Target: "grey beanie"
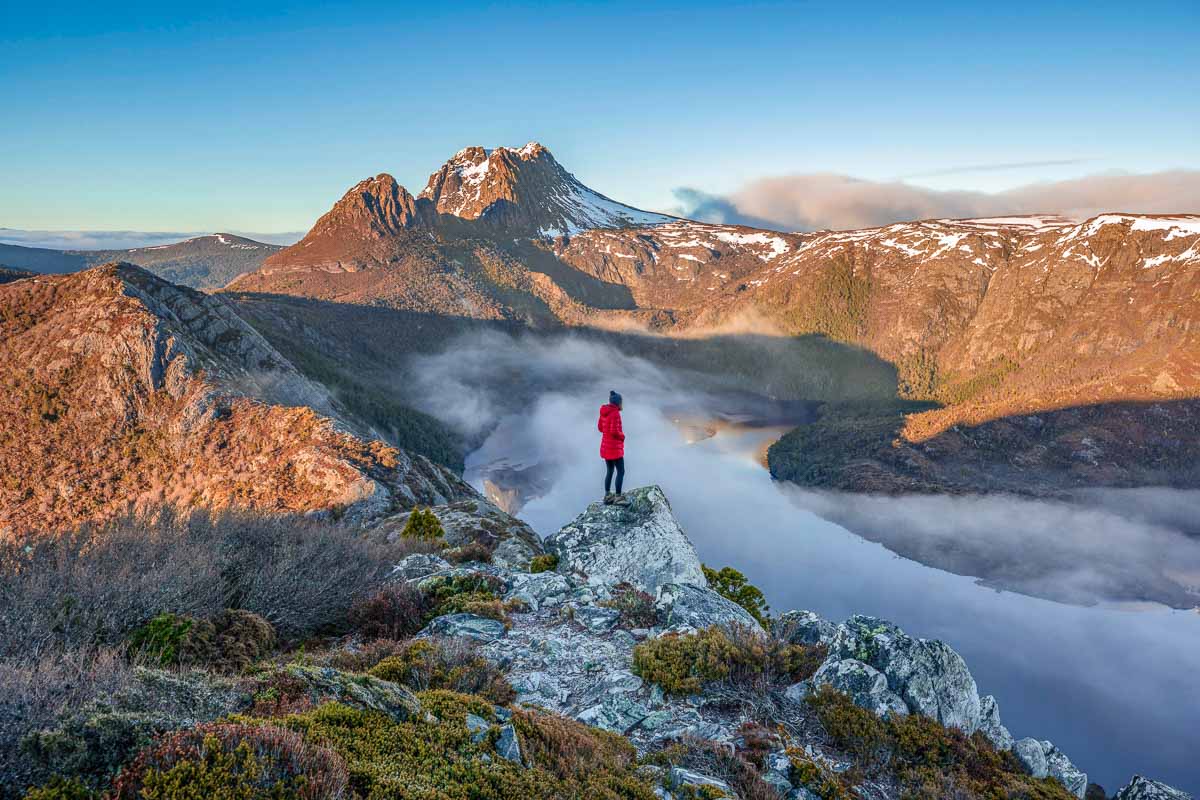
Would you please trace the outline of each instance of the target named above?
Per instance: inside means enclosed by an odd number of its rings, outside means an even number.
[[[621,406],[622,404],[622,398],[620,394],[613,390],[610,390],[609,399],[610,404]]]

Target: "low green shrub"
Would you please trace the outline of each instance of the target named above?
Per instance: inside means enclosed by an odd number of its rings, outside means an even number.
[[[162,666],[170,666],[180,663],[182,647],[187,635],[196,622],[194,618],[164,612],[130,633],[128,640],[129,649],[132,653]]]
[[[442,551],[442,556],[448,561],[455,564],[474,563],[492,563],[492,551],[482,542],[475,541],[452,549]]]
[[[354,603],[348,612],[348,626],[354,632],[365,637],[375,639],[400,639],[417,633],[425,626],[433,611],[433,606],[425,594],[409,584],[402,583],[385,586],[375,593]]]
[[[268,654],[276,644],[275,630],[265,619],[251,612],[237,609],[228,609],[210,619],[204,620],[172,614],[161,614],[133,632],[129,638],[129,650],[136,656],[149,659],[160,666],[203,666],[219,672],[237,672]]]
[[[401,533],[402,537],[428,541],[444,541],[445,532],[441,522],[431,509],[417,507],[411,512]]]
[[[553,553],[545,553],[536,556],[530,561],[529,570],[530,573],[538,573],[556,570],[559,563],[559,557]]]
[[[268,800],[324,800],[343,796],[349,783],[345,761],[336,753],[307,741],[294,731],[267,725],[208,724],[170,734],[144,750],[118,775],[113,784],[112,800]]]
[[[798,681],[811,676],[824,658],[823,648],[783,642],[763,636],[759,631],[737,626],[726,628],[714,626],[692,634],[669,633],[636,645],[633,652],[633,672],[673,694],[697,693],[706,684],[721,681],[757,689]]]
[[[1059,782],[1051,778],[1036,779],[1029,775],[1011,752],[1000,751],[980,732],[969,735],[956,728],[945,727],[935,719],[920,714],[894,715],[885,720],[858,706],[845,694],[825,685],[809,695],[807,701],[835,745],[850,754],[856,763],[856,771],[866,775],[891,772],[903,787],[903,796],[915,800],[935,800],[946,797],[979,798],[1022,798],[1026,800],[1069,800],[1073,795]]]
[[[503,591],[503,584],[499,579],[481,572],[445,576],[423,584],[422,589],[432,608],[430,617],[456,613],[474,613],[499,619],[505,619],[503,607],[499,599]]]
[[[769,628],[769,607],[761,590],[749,583],[742,573],[731,567],[724,567],[719,570],[712,569],[705,565],[701,566],[710,588],[742,607],[748,612],[765,628]]]
[[[369,670],[369,674],[382,679],[405,685],[417,691],[444,690],[480,696],[495,704],[505,705],[515,700],[515,693],[501,671],[480,655],[473,644],[465,640],[444,640],[422,639],[407,643],[401,651],[383,659]]]
[[[24,800],[99,800],[100,794],[96,792],[77,779],[66,779],[56,775],[44,786],[33,788],[24,794]]]
[[[651,595],[638,589],[628,582],[622,582],[613,587],[610,599],[600,602],[599,605],[617,610],[620,614],[618,625],[624,628],[650,628],[656,626],[659,621],[654,599]]]
[[[352,792],[376,800],[483,800],[585,798],[600,800],[654,800],[653,785],[636,774],[636,758],[630,747],[615,737],[558,716],[547,722],[539,712],[514,712],[513,720],[526,764],[517,764],[497,756],[491,735],[476,742],[465,723],[468,712],[489,719],[493,706],[479,698],[442,691],[420,693],[421,704],[436,718],[433,722],[423,718],[398,723],[381,714],[331,703],[304,714],[290,717],[283,724],[342,754],[347,764]]]

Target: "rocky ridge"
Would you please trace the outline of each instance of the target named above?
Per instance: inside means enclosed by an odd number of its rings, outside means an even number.
[[[755,715],[717,695],[668,695],[633,672],[632,653],[637,643],[716,626],[766,632],[741,608],[707,586],[696,553],[679,527],[661,490],[652,486],[630,491],[630,507],[593,505],[544,544],[557,558],[557,570],[533,573],[504,564],[466,564],[454,567],[434,556],[413,555],[397,566],[397,574],[418,586],[448,576],[483,572],[500,584],[505,601],[520,601],[523,611],[511,614],[510,623],[460,613],[434,619],[421,636],[468,638],[480,644],[483,653],[507,673],[521,703],[536,705],[626,737],[645,753],[677,741],[700,739],[735,747]],[[814,788],[795,784],[786,750],[790,748],[837,772],[852,767],[845,756],[804,726],[804,699],[818,687],[827,685],[846,693],[856,704],[882,716],[921,714],[968,733],[980,731],[1000,750],[1010,750],[1032,776],[1055,778],[1077,797],[1084,797],[1088,777],[1051,743],[1030,738],[1015,740],[1002,723],[995,697],[981,696],[965,662],[944,642],[912,638],[888,621],[858,615],[837,625],[809,611],[790,611],[775,620],[773,635],[797,643],[825,645],[828,654],[812,678],[787,687],[774,696],[759,698],[755,713],[769,708],[772,721],[787,732],[786,745],[765,756],[766,778],[782,797],[810,800]],[[658,623],[645,629],[621,626],[621,614],[606,603],[621,584],[654,594]],[[679,797],[671,791],[708,785],[732,794],[729,786],[716,777],[685,770],[668,775],[662,797]],[[1177,791],[1137,776],[1119,795],[1123,798],[1184,798]],[[859,788],[862,797],[891,797],[896,788],[870,781]],[[614,552],[636,567],[614,570]],[[668,553],[663,541],[683,542]]]
[[[0,412],[6,421],[0,442],[0,530],[10,534],[107,519],[128,510],[174,504],[185,509],[234,507],[267,512],[327,512],[334,508],[365,520],[419,503],[439,503],[475,495],[472,490],[450,471],[384,444],[368,429],[342,418],[327,390],[304,377],[220,298],[170,284],[131,264],[112,264],[78,273],[5,284],[0,292]]]

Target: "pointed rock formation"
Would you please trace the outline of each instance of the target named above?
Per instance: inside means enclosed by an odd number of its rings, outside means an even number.
[[[599,502],[592,503],[585,512],[545,541],[547,550],[559,555],[558,572],[585,580],[592,585],[614,585],[626,581],[641,590],[653,594],[667,584],[687,584],[703,588],[708,588],[696,551],[676,521],[666,497],[658,486],[650,486],[627,491],[628,505],[605,505]]]

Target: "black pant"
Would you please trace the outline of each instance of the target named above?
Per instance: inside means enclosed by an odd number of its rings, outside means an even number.
[[[621,495],[625,468],[623,457],[615,459],[606,459],[605,494],[609,493],[614,470],[616,471],[616,493]]]

